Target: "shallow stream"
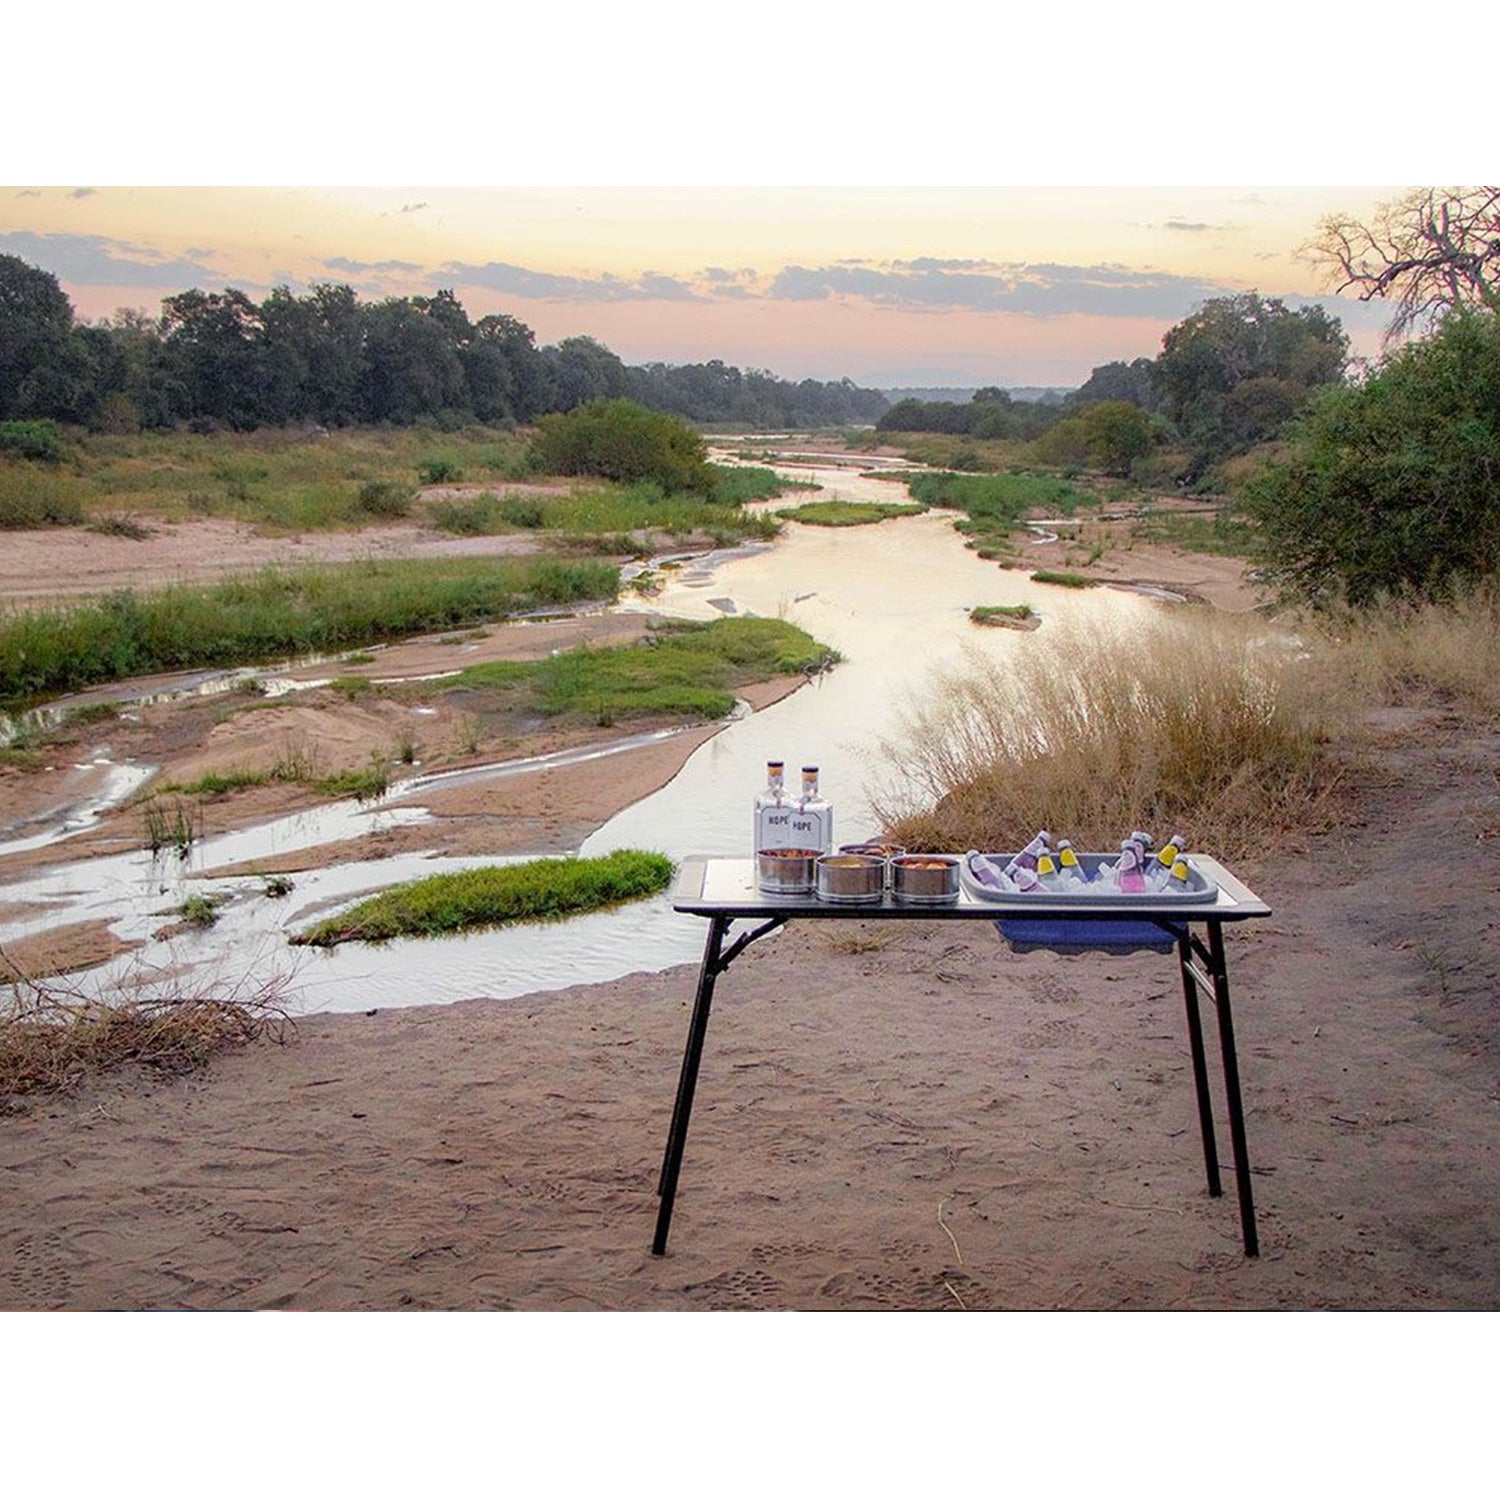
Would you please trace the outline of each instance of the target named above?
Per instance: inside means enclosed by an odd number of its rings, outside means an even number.
[[[881,747],[905,705],[931,688],[935,669],[1046,647],[1049,624],[1075,618],[1125,624],[1156,609],[1147,599],[1118,591],[1047,588],[967,552],[946,513],[929,514],[839,530],[791,523],[775,546],[734,549],[670,570],[663,593],[617,607],[700,620],[735,614],[785,617],[840,652],[844,661],[780,703],[734,721],[692,754],[672,783],[611,819],[579,851],[589,856],[625,846],[659,850],[674,858],[748,852],[751,802],[770,758],[786,760],[790,779],[805,762],[819,765],[823,794],[835,805],[835,840],[848,843],[878,831],[868,798],[892,768]],[[274,899],[261,878],[192,880],[196,872],[424,820],[420,777],[367,806],[341,803],[236,833],[205,833],[184,858],[141,853],[75,863],[16,882],[1,893],[6,901],[46,907],[0,925],[0,945],[66,922],[106,919],[119,937],[145,941],[140,951],[79,979],[90,988],[155,969],[201,968],[226,983],[291,974],[294,1010],[356,1011],[485,997],[505,998],[697,961],[703,943],[703,920],[674,914],[667,896],[561,923],[369,946],[352,944],[313,954],[286,946],[286,935],[366,893],[427,874],[518,860],[404,856],[299,873],[291,894]],[[813,500],[904,499],[904,488],[832,462],[794,472],[823,486],[766,504],[780,510]],[[975,627],[966,616],[970,606],[1025,603],[1039,610],[1044,626],[1033,634]],[[188,894],[226,894],[214,926],[155,939]],[[456,775],[520,774],[517,766]]]

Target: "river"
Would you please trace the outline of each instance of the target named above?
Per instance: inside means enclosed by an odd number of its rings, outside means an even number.
[[[877,832],[868,796],[890,768],[880,749],[903,706],[930,689],[935,669],[1046,647],[1048,625],[1076,618],[1125,623],[1159,607],[1120,591],[1049,589],[966,551],[947,513],[928,514],[840,530],[790,523],[776,544],[714,555],[669,571],[663,593],[617,606],[699,620],[735,613],[785,617],[840,652],[844,661],[780,703],[731,723],[694,753],[669,785],[608,821],[581,846],[586,856],[625,846],[658,850],[677,860],[690,855],[741,855],[748,852],[751,802],[770,759],[786,760],[791,780],[805,762],[819,765],[823,793],[835,806],[837,841],[850,842]],[[3,892],[9,902],[46,904],[52,911],[0,924],[0,945],[63,921],[108,920],[117,936],[146,946],[88,975],[88,989],[155,971],[203,971],[223,983],[254,983],[274,973],[287,977],[294,1011],[353,1011],[526,994],[697,961],[704,923],[672,912],[666,896],[561,923],[311,952],[287,947],[286,935],[337,906],[392,883],[497,860],[405,856],[299,873],[291,896],[270,900],[259,880],[213,881],[210,889],[229,894],[213,927],[155,939],[187,895],[205,892],[194,872],[427,817],[416,785],[398,788],[371,808],[344,804],[195,842],[186,860],[141,852],[58,867],[14,883]],[[903,499],[904,490],[843,463],[815,462],[786,471],[823,487],[765,504],[784,509],[803,500]],[[1032,634],[974,627],[966,616],[972,605],[1025,603],[1041,610],[1043,627]]]

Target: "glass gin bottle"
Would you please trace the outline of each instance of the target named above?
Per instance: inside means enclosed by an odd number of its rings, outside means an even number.
[[[754,798],[753,813],[753,852],[794,846],[791,836],[791,823],[794,804],[785,791],[784,762],[770,760],[767,764],[767,786]]]
[[[805,764],[802,769],[801,794],[797,801],[792,823],[796,847],[814,849],[821,853],[828,853],[832,850],[833,828],[833,807],[820,795],[818,766]]]

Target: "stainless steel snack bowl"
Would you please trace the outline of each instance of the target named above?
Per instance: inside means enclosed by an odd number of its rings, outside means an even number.
[[[960,856],[941,854],[908,854],[893,858],[890,862],[893,897],[899,902],[940,903],[956,900],[960,889]]]
[[[794,848],[761,850],[756,856],[756,876],[758,889],[769,894],[808,894],[814,890],[816,864],[820,854],[817,850]]]
[[[817,894],[821,900],[838,903],[874,902],[881,899],[885,886],[886,862],[883,858],[868,854],[852,852],[842,852],[835,855],[824,855],[817,860],[816,881]]]

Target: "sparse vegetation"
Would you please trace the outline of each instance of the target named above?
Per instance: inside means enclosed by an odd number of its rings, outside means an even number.
[[[384,941],[403,936],[434,936],[481,927],[547,920],[617,905],[664,890],[673,875],[673,864],[664,855],[624,849],[598,859],[544,859],[432,877],[383,892],[291,939],[296,944],[330,946],[349,941]]]
[[[15,1112],[24,1096],[68,1090],[94,1076],[133,1065],[171,1076],[189,1073],[204,1066],[219,1051],[265,1039],[281,1042],[290,1023],[281,1000],[286,981],[277,977],[253,987],[198,982],[191,990],[183,981],[159,980],[122,986],[98,999],[58,980],[38,981],[19,971],[0,950],[0,978],[9,986],[0,1002],[0,1113]]]
[[[213,926],[218,921],[218,907],[223,904],[224,896],[211,896],[195,895],[186,899],[178,910],[179,914],[187,925],[197,928],[205,928]]]
[[[1050,570],[1038,570],[1031,573],[1031,578],[1033,582],[1075,589],[1082,589],[1095,587],[1097,580],[1076,573]]]
[[[924,514],[929,507],[920,504],[823,501],[775,512],[779,518],[816,526],[845,527],[873,524],[892,518]]]
[[[975,624],[993,627],[1030,628],[1039,621],[1036,612],[1029,604],[1023,603],[1014,605],[975,606],[969,610],[969,618]]]
[[[199,835],[199,822],[194,809],[175,796],[168,805],[156,797],[145,803],[142,810],[145,847],[155,856],[166,850],[174,850],[180,858],[185,859],[194,841]]]

